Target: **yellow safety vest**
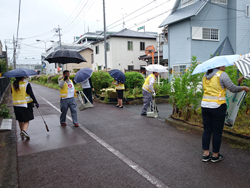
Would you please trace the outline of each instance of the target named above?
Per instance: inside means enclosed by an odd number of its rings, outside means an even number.
[[[204,76],[202,81],[203,83],[203,87],[204,93],[202,101],[213,102],[215,102],[220,105],[226,103],[226,88],[223,89],[220,84],[220,79],[221,73],[224,71],[219,71],[209,80]]]
[[[115,85],[115,89],[122,90],[126,89],[125,88],[124,84],[119,82],[119,84],[117,85]]]
[[[68,95],[68,85],[66,81],[60,91],[60,97],[63,98],[67,97]],[[74,89],[74,97],[78,97],[76,95],[76,91]],[[73,84],[72,80],[70,80],[72,84],[73,89],[74,88],[74,84]],[[63,80],[62,78],[61,80]]]
[[[29,103],[33,101],[31,97],[26,92],[27,84],[29,83],[21,81],[19,83],[19,89],[17,92],[14,88],[13,84],[11,84],[12,93],[13,103],[14,107],[16,105],[25,104]]]
[[[153,77],[155,81],[156,79],[156,78],[154,74],[150,74],[146,79],[143,85],[143,88],[147,90],[149,92],[154,92],[150,90],[149,86],[149,82],[150,78],[152,78]],[[155,84],[156,83],[154,83],[153,88]]]

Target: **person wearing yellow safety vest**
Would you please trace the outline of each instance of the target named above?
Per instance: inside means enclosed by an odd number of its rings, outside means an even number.
[[[73,123],[75,127],[79,127],[77,115],[77,111],[76,107],[77,105],[74,97],[76,97],[76,93],[73,82],[69,79],[70,75],[69,71],[68,70],[64,70],[66,71],[63,71],[63,79],[59,80],[59,87],[61,88],[60,93],[60,105],[61,111],[60,120],[61,126],[66,126],[66,117],[68,109],[69,108],[70,108],[71,114],[73,121]]]
[[[125,88],[124,84],[115,80],[114,79],[113,85],[114,83],[117,94],[118,102],[116,106],[116,107],[121,108],[123,108],[123,92]]]
[[[30,139],[30,137],[27,132],[28,127],[29,125],[29,121],[34,119],[33,110],[33,103],[35,103],[37,108],[39,108],[39,105],[33,93],[31,86],[28,82],[24,82],[25,77],[16,77],[16,79],[11,86],[11,90],[13,102],[15,117],[16,115],[16,120],[18,120],[20,129],[20,135],[22,139],[27,138],[25,139]]]
[[[142,88],[143,100],[143,107],[141,113],[141,115],[146,116],[147,114],[147,110],[150,105],[150,103],[152,100],[152,95],[155,96],[155,94],[154,85],[156,81],[156,77],[158,77],[159,73],[155,72],[154,72],[148,76],[145,81]]]
[[[223,155],[219,154],[220,148],[222,135],[225,119],[227,107],[226,102],[226,89],[234,93],[244,90],[247,92],[249,91],[249,88],[244,86],[237,86],[233,84],[228,75],[224,71],[226,66],[222,66],[217,68],[208,70],[204,76],[202,80],[203,87],[204,93],[203,98],[201,103],[202,111],[203,125],[204,129],[202,137],[202,144],[203,154],[202,161],[206,162],[210,160],[213,162],[217,162],[223,160]],[[212,154],[209,150],[211,135],[212,137]]]

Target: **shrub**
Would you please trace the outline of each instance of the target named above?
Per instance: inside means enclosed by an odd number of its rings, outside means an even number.
[[[54,76],[52,79],[51,77],[51,82],[55,84],[58,84],[58,78],[62,75],[58,75]]]
[[[2,104],[0,110],[0,117],[6,118],[10,118],[11,117],[10,113],[10,109],[5,105],[7,104]]]
[[[144,83],[144,79],[142,75],[138,72],[133,71],[131,72],[127,72],[125,73],[126,79],[125,88],[129,88],[132,89],[136,87],[141,88]]]
[[[101,89],[106,88],[108,88],[112,83],[114,79],[110,76],[108,72],[103,71],[99,71],[97,72],[93,72],[92,76],[91,77],[92,83],[94,88],[97,93],[99,93]]]

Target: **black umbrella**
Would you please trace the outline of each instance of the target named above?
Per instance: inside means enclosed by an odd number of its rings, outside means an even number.
[[[58,63],[63,64],[72,63],[76,63],[87,62],[85,58],[80,55],[79,52],[71,50],[61,49],[63,50],[58,50],[53,52],[48,55],[45,59],[46,60],[50,63]]]
[[[38,75],[36,74],[38,73],[33,70],[28,69],[24,69],[18,68],[20,69],[16,69],[9,71],[8,71],[2,76],[5,77],[10,77],[8,78],[13,77],[25,77],[34,75]]]

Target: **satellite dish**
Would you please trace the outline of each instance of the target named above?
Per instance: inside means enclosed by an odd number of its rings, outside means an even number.
[[[152,58],[152,64],[154,64],[154,57],[155,49],[153,45],[148,46],[145,50],[145,54],[148,56],[151,56]]]

